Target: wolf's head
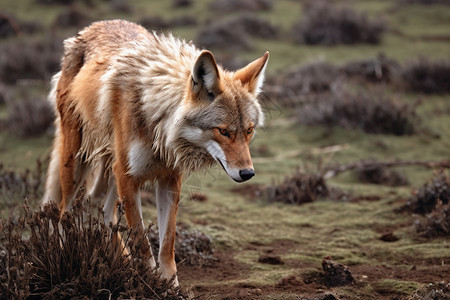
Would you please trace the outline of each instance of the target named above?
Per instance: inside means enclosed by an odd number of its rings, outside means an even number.
[[[265,69],[269,56],[268,52],[245,67],[235,72],[224,71],[221,67],[217,65],[211,52],[203,51],[197,58],[192,70],[189,80],[184,118],[185,124],[181,133],[182,137],[200,147],[204,148],[223,168],[232,179],[237,182],[244,182],[255,175],[249,148],[249,144],[254,134],[255,128],[262,125],[264,116],[257,97],[262,87]]]

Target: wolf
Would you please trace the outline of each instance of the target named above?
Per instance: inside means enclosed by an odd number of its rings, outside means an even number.
[[[79,189],[84,185],[90,196],[105,195],[103,209],[106,223],[117,223],[117,204],[123,204],[127,223],[136,233],[144,230],[140,194],[140,187],[147,182],[155,182],[160,245],[158,257],[159,269],[163,278],[174,278],[174,284],[178,285],[174,252],[177,213],[183,176],[218,163],[235,182],[245,182],[255,175],[249,148],[249,144],[257,127],[263,125],[264,117],[262,108],[257,98],[262,88],[269,52],[235,72],[227,71],[217,64],[212,53],[168,34],[160,34],[148,31],[139,25],[124,20],[97,21],[64,42],[64,51],[60,72],[53,76],[49,98],[56,110],[56,129],[42,205],[51,201],[59,203],[61,215],[69,208]],[[142,250],[152,266],[157,266],[149,244]]]

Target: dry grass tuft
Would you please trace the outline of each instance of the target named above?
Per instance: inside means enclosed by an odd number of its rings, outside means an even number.
[[[62,55],[62,41],[54,37],[49,37],[40,40],[30,39],[19,39],[9,40],[0,44],[0,69],[0,82],[10,84],[14,84],[21,80],[26,79],[49,80],[52,75],[57,72],[60,67],[60,59]]]
[[[198,32],[196,41],[198,44],[206,48],[236,50],[248,50],[252,49],[251,41],[251,37],[268,38],[275,38],[278,34],[278,29],[269,22],[253,14],[242,14],[230,19],[221,20],[216,22],[211,21],[211,25],[210,23]]]
[[[304,96],[323,93],[331,91],[337,83],[339,78],[341,75],[337,67],[329,63],[322,61],[315,61],[300,66],[292,68],[282,75],[275,79],[276,83],[275,84],[280,87],[276,93],[272,95],[279,99],[284,106],[294,106],[289,103],[295,104],[295,99],[300,99]]]
[[[92,297],[100,299],[134,298],[139,297],[151,298],[182,299],[188,298],[177,288],[171,288],[171,282],[161,279],[156,270],[150,268],[147,262],[141,255],[141,245],[145,245],[145,235],[136,235],[125,226],[119,225],[107,227],[104,223],[100,208],[94,218],[89,203],[79,198],[74,204],[71,212],[66,212],[59,223],[59,208],[54,202],[32,213],[25,204],[25,216],[18,219],[1,220],[0,227],[1,231],[0,242],[3,249],[0,259],[0,293],[7,298],[25,298],[31,296],[45,298],[83,298]],[[120,232],[127,236],[125,245],[131,245],[131,256],[125,257],[117,245],[113,245],[112,236]],[[24,238],[25,232],[29,232],[30,238]]]
[[[393,59],[389,58],[382,54],[381,54],[376,57],[362,60],[351,61],[340,68],[342,72],[349,77],[355,78],[359,78],[369,82],[385,82],[389,83],[394,82],[399,78],[400,66],[398,62]]]
[[[247,11],[263,11],[272,10],[273,6],[272,0],[215,0],[210,4],[210,8],[215,11],[225,13]]]
[[[376,93],[366,92],[360,92],[357,94],[350,93],[343,88],[334,89],[329,93],[320,96],[316,101],[302,105],[297,111],[298,123],[306,125],[323,125],[330,128],[337,126],[349,129],[357,129],[362,130],[367,133],[380,134],[390,134],[400,136],[413,134],[417,132],[417,125],[419,120],[415,112],[416,104],[412,105],[395,98],[380,95]]]
[[[43,166],[48,164],[37,159],[35,168],[33,170],[27,169],[23,172],[19,172],[5,169],[3,165],[0,162],[0,198],[5,206],[13,207],[25,198],[40,198],[43,193],[43,184],[45,176]],[[0,208],[4,208],[1,204]]]
[[[362,168],[355,171],[359,181],[366,183],[385,185],[394,187],[399,186],[405,186],[409,183],[406,177],[402,174],[396,171],[384,166],[380,165],[373,166]]]
[[[39,97],[32,97],[25,95],[22,97],[18,98],[13,101],[8,101],[7,104],[8,114],[6,120],[3,121],[3,125],[11,134],[23,137],[29,137],[41,135],[47,131],[52,125],[54,121],[54,111],[50,104],[46,99]]]
[[[437,94],[450,93],[450,60],[440,60],[432,61],[426,58],[422,58],[410,62],[403,67],[401,73],[401,77],[403,84],[408,91],[429,94]]]
[[[172,0],[172,6],[175,8],[183,8],[192,6],[194,4],[194,0]]]
[[[440,200],[444,205],[449,203],[450,197],[450,177],[444,172],[440,172],[434,176],[431,181],[426,183],[411,196],[406,204],[403,208],[403,210],[423,215],[432,212],[436,207]]]
[[[348,7],[343,7],[331,4],[325,1],[317,1],[305,6],[304,13],[302,20],[294,24],[292,30],[294,39],[297,43],[330,45],[363,43],[376,44],[380,43],[382,34],[385,30],[385,23],[380,19],[370,20],[366,14],[362,12],[357,12]]]
[[[316,201],[319,197],[327,197],[329,194],[329,189],[323,176],[319,173],[309,173],[298,170],[291,176],[287,176],[284,181],[277,185],[273,184],[268,186],[266,189],[267,198],[269,202],[281,202],[291,204],[302,204]]]
[[[424,219],[420,219],[416,221],[415,226],[416,231],[422,236],[429,238],[440,237],[438,236],[448,237],[450,234],[450,203],[444,204],[439,200],[431,213],[427,215]]]
[[[180,27],[193,26],[197,25],[197,19],[187,15],[185,16],[181,16],[175,17],[169,20],[165,19],[160,16],[147,16],[142,18],[139,22],[142,26],[149,30],[163,31],[173,27]]]
[[[109,4],[110,8],[112,11],[126,14],[130,14],[133,13],[134,9],[133,7],[128,0],[109,0]]]
[[[187,230],[183,228],[178,227],[176,232],[175,249],[175,259],[177,263],[188,263],[186,264],[201,266],[210,264],[217,259],[213,256],[212,243],[211,237],[199,231],[194,230],[194,231]],[[152,230],[150,232],[150,239],[152,246],[153,253],[158,253],[159,245],[158,231]]]
[[[441,300],[448,299],[450,294],[450,282],[442,281],[441,282],[431,283],[424,285],[417,290],[414,294],[408,297],[408,300]]]
[[[58,28],[71,27],[77,27],[81,28],[88,25],[92,21],[89,16],[88,16],[83,13],[75,6],[70,6],[65,9],[58,15],[53,23],[53,26]]]

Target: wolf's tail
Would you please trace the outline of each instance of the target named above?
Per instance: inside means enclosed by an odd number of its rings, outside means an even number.
[[[84,63],[85,49],[83,41],[77,36],[66,39],[64,42],[64,55],[62,61],[62,70],[53,76],[51,82],[51,89],[48,98],[49,101],[56,111],[57,95],[57,90],[60,80],[63,80],[67,82],[71,82],[80,70]]]
[[[62,139],[60,131],[60,115],[57,108],[58,96],[58,88],[61,80],[64,86],[68,86],[69,83],[73,81],[74,77],[77,75],[84,63],[85,49],[84,44],[80,38],[77,36],[64,40],[64,55],[62,61],[62,70],[53,76],[51,82],[51,88],[48,96],[48,100],[53,108],[56,117],[55,120],[55,138],[50,160],[45,187],[45,193],[40,204],[43,205],[51,201],[59,203],[62,199],[60,178],[60,152],[62,145]]]

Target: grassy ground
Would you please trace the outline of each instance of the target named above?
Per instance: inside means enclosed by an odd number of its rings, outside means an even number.
[[[304,284],[276,287],[283,279],[291,275],[304,277],[317,271],[323,258],[329,255],[336,261],[349,266],[357,282],[352,286],[328,289],[341,299],[374,299],[409,296],[428,283],[450,279],[450,242],[449,238],[421,239],[415,235],[412,228],[414,220],[410,215],[394,213],[394,210],[403,204],[412,192],[432,176],[432,171],[419,167],[400,167],[410,181],[410,186],[397,188],[359,183],[352,173],[345,173],[330,180],[329,184],[359,195],[378,196],[378,201],[339,202],[328,199],[300,206],[269,203],[262,197],[251,199],[243,194],[231,191],[237,186],[217,167],[204,173],[191,176],[184,185],[178,218],[179,222],[210,235],[216,251],[223,256],[216,266],[203,269],[204,275],[191,267],[180,264],[180,282],[204,298],[240,297],[239,290],[246,292],[244,298],[294,299],[300,295],[312,297],[325,291],[324,287]],[[423,132],[412,136],[369,135],[360,131],[335,128],[331,131],[319,126],[306,127],[297,125],[292,112],[274,103],[265,127],[259,131],[251,149],[269,148],[269,156],[254,156],[256,178],[242,186],[252,189],[254,183],[263,186],[280,181],[299,167],[315,170],[320,161],[327,163],[346,163],[369,158],[384,160],[441,160],[449,158],[450,141],[449,96],[428,96],[417,94],[406,94],[381,88],[382,92],[395,93],[400,98],[411,103],[419,98],[424,100],[418,109]],[[423,55],[432,59],[449,58],[449,41],[444,39],[425,39],[424,36],[432,37],[447,36],[450,31],[450,7],[440,5],[398,5],[390,1],[350,1],[351,6],[368,12],[370,16],[383,15],[390,27],[379,45],[321,46],[294,45],[288,36],[291,24],[301,17],[301,6],[290,0],[274,1],[274,10],[260,13],[282,29],[284,36],[277,41],[254,39],[254,50],[236,54],[245,59],[254,59],[268,49],[271,54],[268,73],[273,76],[287,67],[320,58],[338,64],[352,60],[373,57],[382,52],[402,63]],[[186,15],[194,16],[202,22],[215,17],[207,8],[208,0],[197,0],[192,7],[185,9],[173,9],[170,1],[132,1],[133,14],[112,12],[105,1],[92,1],[97,5],[93,9],[84,4],[78,4],[79,9],[98,19],[121,17],[135,21],[147,15],[159,15],[169,19],[175,16]],[[44,158],[50,153],[51,139],[49,135],[24,139],[4,131],[0,135],[0,163],[12,169],[22,169],[32,166],[37,158]],[[0,5],[5,10],[24,20],[38,20],[49,26],[63,7],[55,5],[40,5],[32,0],[22,0]],[[258,263],[258,256],[268,252],[278,254],[285,263],[281,265],[269,265]],[[198,27],[172,29],[175,34],[189,40],[195,38]],[[148,206],[143,209],[145,222],[156,221],[156,207]],[[392,232],[400,239],[395,242],[384,242],[379,239],[384,232]],[[208,201],[199,202],[189,199],[193,192],[207,195]],[[339,151],[327,152],[327,147],[340,145]],[[235,271],[229,271],[228,264],[234,265]],[[76,32],[78,27],[64,32]]]

